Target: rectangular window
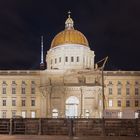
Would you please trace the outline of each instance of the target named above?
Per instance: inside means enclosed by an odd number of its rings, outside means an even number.
[[[118,88],[118,95],[121,95],[121,88]]]
[[[59,57],[59,63],[61,63],[61,57]]]
[[[3,99],[2,104],[4,106],[6,106],[6,101],[7,100]]]
[[[21,114],[22,118],[26,118],[26,111],[22,111]]]
[[[16,94],[16,89],[14,88],[12,88],[12,94]]]
[[[65,62],[68,62],[68,57],[65,57]]]
[[[79,62],[79,57],[77,55],[76,61]]]
[[[74,57],[71,57],[71,62],[74,62]]]
[[[137,100],[135,100],[135,107],[138,107],[139,105],[139,101]]]
[[[12,99],[12,106],[16,106],[16,100],[14,99]]]
[[[6,118],[6,111],[2,111],[2,118]]]
[[[121,107],[121,100],[118,100],[117,102],[117,106],[120,107]]]
[[[25,88],[23,86],[21,89],[21,93],[24,94],[25,94]]]
[[[139,93],[139,88],[135,88],[135,95],[138,95]]]
[[[33,86],[31,89],[31,94],[35,94],[35,88]]]
[[[2,94],[6,94],[6,88],[4,86],[2,89]]]
[[[57,63],[57,59],[55,57],[55,65]]]
[[[109,95],[112,95],[112,88],[109,88]]]
[[[31,106],[35,106],[35,100],[33,98],[31,101]]]
[[[112,107],[113,106],[113,102],[112,99],[109,99],[109,107]]]
[[[130,107],[130,101],[128,100],[126,100],[126,107]]]
[[[36,116],[36,115],[35,111],[31,111],[31,118],[35,118]]]
[[[126,88],[126,95],[130,95],[130,88]]]
[[[16,115],[16,111],[12,111],[12,117],[13,119]]]
[[[24,106],[26,106],[26,100],[24,99],[21,100],[21,105]]]

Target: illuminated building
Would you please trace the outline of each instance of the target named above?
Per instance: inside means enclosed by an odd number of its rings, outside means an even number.
[[[95,118],[108,117],[131,118],[138,117],[138,113],[140,105],[140,71],[104,71],[102,76],[101,71],[95,65],[94,59],[95,57],[94,51],[90,49],[88,41],[84,35],[79,31],[74,29],[74,23],[73,19],[69,15],[65,23],[65,29],[56,35],[52,41],[51,46],[47,53],[46,57],[47,69],[43,70],[27,70],[23,71],[19,70],[0,71],[0,118],[8,118],[16,116],[29,117],[74,117]],[[43,65],[43,57],[41,57],[41,68]],[[43,39],[41,45],[43,53]],[[102,81],[103,75],[104,77],[104,87]],[[104,94],[105,98],[103,98],[103,86],[104,88]],[[103,109],[103,102],[105,107]]]

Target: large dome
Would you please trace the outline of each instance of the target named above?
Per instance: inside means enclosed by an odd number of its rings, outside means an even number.
[[[53,48],[59,45],[68,44],[78,44],[83,45],[88,47],[89,45],[87,40],[85,36],[79,31],[74,29],[73,25],[73,21],[71,17],[70,18],[70,14],[69,16],[65,23],[65,30],[64,30],[56,35],[52,41],[51,46],[51,48]]]

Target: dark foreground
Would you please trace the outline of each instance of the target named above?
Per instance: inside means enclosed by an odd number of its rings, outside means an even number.
[[[140,140],[140,137],[134,137],[118,136],[104,136],[106,137],[102,136],[104,137],[100,136],[90,136],[80,137],[76,137],[60,136],[52,136],[48,135],[50,136],[46,135],[42,136],[34,135],[10,135],[12,136],[8,135],[0,135],[0,140]]]

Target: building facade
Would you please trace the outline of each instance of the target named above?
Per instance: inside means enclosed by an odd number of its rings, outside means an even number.
[[[94,61],[95,55],[94,51],[90,49],[88,41],[84,35],[79,31],[74,29],[74,23],[72,19],[69,15],[65,23],[65,29],[56,35],[52,41],[51,46],[46,55],[46,59],[47,67],[45,70],[34,70],[16,71],[12,70],[6,71],[0,71],[0,118],[9,118],[18,116],[22,116],[24,118],[55,117],[53,118],[62,117],[62,118],[69,117],[96,118],[108,117],[115,118],[136,118],[139,116],[140,106],[140,71],[102,71],[96,66]],[[41,58],[41,66],[43,62]]]

